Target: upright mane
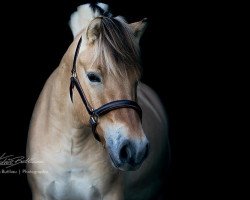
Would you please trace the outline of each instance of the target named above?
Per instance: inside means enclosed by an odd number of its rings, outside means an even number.
[[[112,18],[114,17],[107,17],[101,16],[100,31],[99,36],[95,44],[95,55],[92,63],[100,64],[99,65],[107,67],[108,71],[114,74],[123,74],[127,70],[123,70],[133,67],[139,77],[140,74],[140,55],[139,46],[135,39],[135,37],[131,29],[124,19],[120,17]]]

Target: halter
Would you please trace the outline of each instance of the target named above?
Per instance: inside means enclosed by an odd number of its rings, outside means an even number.
[[[122,108],[130,108],[135,110],[138,114],[141,120],[142,120],[142,110],[140,106],[134,101],[128,100],[118,100],[107,103],[96,109],[92,107],[87,99],[83,89],[79,81],[76,70],[76,63],[80,48],[82,40],[82,36],[77,45],[77,46],[74,57],[72,71],[71,69],[70,88],[70,96],[72,103],[73,101],[73,92],[74,86],[75,86],[80,95],[80,96],[87,111],[90,116],[89,122],[92,128],[92,131],[96,140],[100,142],[100,138],[96,131],[96,128],[98,124],[98,118],[102,116],[113,110],[119,109]]]

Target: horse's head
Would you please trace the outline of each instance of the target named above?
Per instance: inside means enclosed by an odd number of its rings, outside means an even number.
[[[73,46],[72,51],[76,49],[76,44],[81,36],[82,42],[78,57],[76,61],[76,70],[78,79],[88,101],[93,108],[98,108],[104,104],[118,100],[126,100],[137,101],[137,87],[140,76],[139,51],[139,40],[145,28],[146,23],[145,20],[130,24],[128,24],[121,18],[101,17],[97,17],[90,22],[87,28],[82,31],[76,38]],[[143,131],[140,117],[135,109],[127,108],[119,108],[105,114],[98,119],[98,124],[96,128],[96,132],[100,140],[107,149],[114,166],[122,170],[134,170],[140,167],[145,158],[147,157],[149,149],[149,143]],[[80,96],[74,91],[74,105],[78,112],[78,116],[84,125],[89,125],[89,115],[82,103]]]

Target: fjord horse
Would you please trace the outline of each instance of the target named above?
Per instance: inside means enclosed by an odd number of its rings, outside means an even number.
[[[154,91],[139,81],[141,74],[139,46],[139,40],[146,26],[146,20],[128,24],[122,17],[113,17],[108,11],[108,6],[101,3],[94,5],[87,4],[80,6],[76,12],[71,16],[70,26],[74,36],[74,40],[61,60],[60,64],[48,79],[36,103],[30,124],[27,146],[27,157],[41,162],[27,164],[27,169],[31,171],[42,171],[44,173],[28,173],[28,179],[32,192],[33,200],[93,200],[97,199],[112,200],[146,200],[155,198],[163,184],[163,174],[167,164],[168,150],[167,122],[163,107]]]

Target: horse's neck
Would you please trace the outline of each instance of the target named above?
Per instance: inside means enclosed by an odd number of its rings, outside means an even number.
[[[31,134],[37,134],[41,137],[47,137],[51,141],[57,141],[57,143],[61,143],[71,150],[73,143],[81,144],[86,143],[89,137],[89,128],[83,127],[80,121],[76,115],[77,115],[69,96],[70,75],[70,69],[66,68],[69,66],[67,66],[62,63],[60,65],[53,73],[47,81],[41,93],[34,110],[31,123],[30,130]]]

